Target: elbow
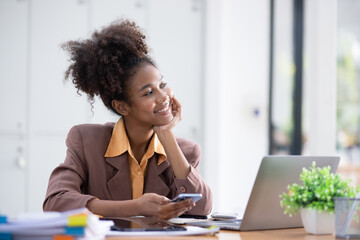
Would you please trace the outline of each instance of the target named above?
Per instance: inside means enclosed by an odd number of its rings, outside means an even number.
[[[51,197],[48,197],[44,200],[43,205],[43,210],[44,212],[51,211],[56,211],[53,203],[54,202]]]

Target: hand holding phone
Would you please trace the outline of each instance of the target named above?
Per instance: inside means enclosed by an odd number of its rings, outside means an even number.
[[[181,193],[183,194],[179,194],[178,196],[171,200],[171,202],[176,202],[180,201],[190,198],[193,200],[194,204],[195,203],[202,198],[202,194],[194,193]]]

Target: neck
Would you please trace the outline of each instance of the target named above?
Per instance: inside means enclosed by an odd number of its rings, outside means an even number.
[[[131,121],[126,121],[126,118],[124,118],[124,122],[126,131],[129,141],[132,150],[137,158],[138,161],[140,161],[139,156],[141,156],[142,157],[145,153],[152,137],[154,133],[153,127],[149,127],[143,126],[139,124],[135,124]]]

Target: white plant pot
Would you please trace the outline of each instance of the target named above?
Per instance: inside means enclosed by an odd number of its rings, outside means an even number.
[[[303,208],[300,211],[302,221],[306,232],[313,234],[333,234],[335,230],[335,217],[333,213],[323,211],[323,213],[313,209]]]

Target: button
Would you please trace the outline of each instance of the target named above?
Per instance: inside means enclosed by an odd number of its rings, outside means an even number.
[[[141,170],[140,172],[139,170],[138,175],[141,176],[142,174]]]
[[[180,188],[180,192],[185,192],[186,191],[185,187],[181,186]]]

